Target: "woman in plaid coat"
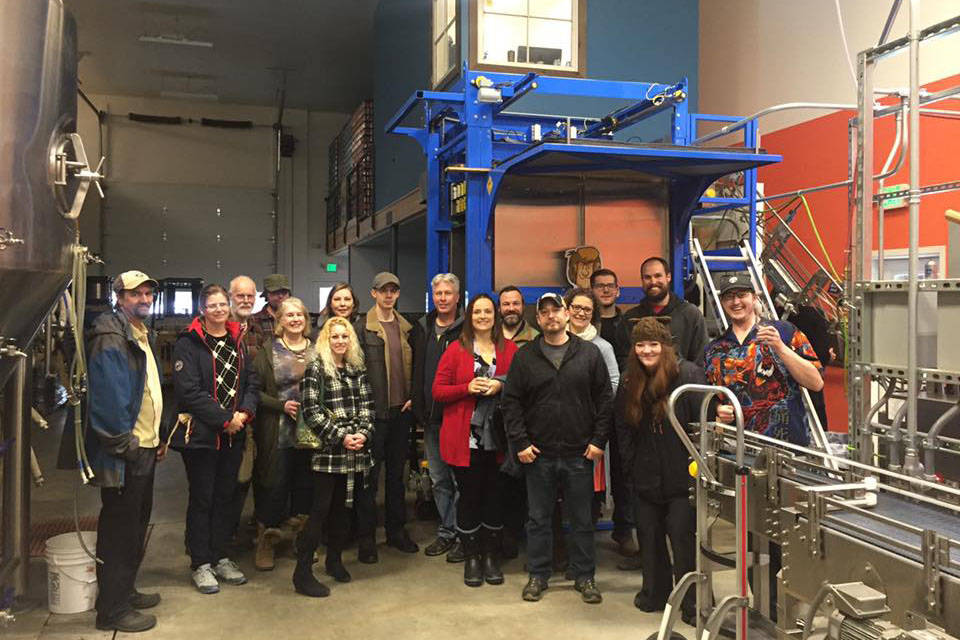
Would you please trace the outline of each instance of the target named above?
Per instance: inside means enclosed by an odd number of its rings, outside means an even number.
[[[331,317],[323,327],[316,341],[317,357],[308,367],[302,383],[302,409],[304,421],[321,442],[313,454],[312,466],[316,479],[313,509],[305,526],[297,540],[297,565],[292,578],[296,591],[310,597],[326,597],[330,590],[315,578],[312,572],[313,556],[325,528],[327,535],[326,573],[339,582],[348,582],[352,577],[343,565],[341,554],[349,532],[350,518],[349,510],[357,502],[372,502],[375,494],[366,484],[372,461],[369,449],[374,427],[374,408],[371,389],[366,376],[362,353],[354,330],[345,318]],[[374,523],[358,522],[358,534],[372,533]],[[376,513],[370,504],[367,513]]]

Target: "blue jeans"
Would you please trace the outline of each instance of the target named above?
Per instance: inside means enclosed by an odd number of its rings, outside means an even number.
[[[528,570],[531,577],[539,577],[547,581],[552,572],[553,543],[552,520],[559,489],[562,489],[565,511],[569,519],[570,531],[568,539],[569,559],[569,569],[576,580],[593,577],[595,572],[594,526],[592,520],[593,480],[593,463],[584,457],[548,458],[541,456],[532,463],[525,465],[529,512],[527,527],[527,542]]]
[[[451,538],[455,537],[456,515],[456,506],[458,498],[457,488],[452,470],[443,460],[440,453],[439,435],[440,425],[436,424],[428,424],[424,429],[424,444],[425,454],[428,465],[434,500],[439,514],[439,522],[436,535],[441,538]]]

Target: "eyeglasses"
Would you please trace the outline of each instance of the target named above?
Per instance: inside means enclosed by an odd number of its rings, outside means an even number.
[[[205,306],[206,310],[211,310],[224,309],[229,308],[229,303],[210,303]]]
[[[592,288],[602,290],[615,290],[619,288],[618,283],[595,283]]]
[[[587,307],[576,304],[571,304],[569,308],[571,312],[577,314],[581,314],[592,315],[593,311],[593,307]]]
[[[721,297],[721,302],[729,302],[735,300],[743,300],[752,295],[754,292],[747,290],[740,290],[724,293]]]

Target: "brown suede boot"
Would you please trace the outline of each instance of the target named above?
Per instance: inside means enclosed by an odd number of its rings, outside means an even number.
[[[255,569],[262,571],[266,571],[273,570],[275,566],[275,557],[274,550],[277,540],[278,529],[272,528],[268,528],[258,521],[257,526],[257,537],[255,551]]]

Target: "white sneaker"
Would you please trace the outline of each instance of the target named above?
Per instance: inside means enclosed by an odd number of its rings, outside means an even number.
[[[206,594],[214,594],[220,592],[219,584],[211,566],[207,563],[202,565],[192,572],[192,577],[193,583],[200,592]]]
[[[221,558],[212,570],[220,580],[232,585],[242,585],[248,581],[236,563],[228,558]]]

